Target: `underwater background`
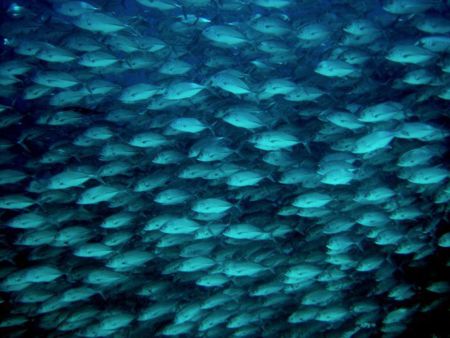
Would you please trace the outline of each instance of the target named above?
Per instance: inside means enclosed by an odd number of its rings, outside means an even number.
[[[0,337],[449,337],[450,239],[448,216],[450,196],[448,139],[450,126],[450,3],[442,0],[121,0],[66,1],[62,0],[1,1],[0,106]]]

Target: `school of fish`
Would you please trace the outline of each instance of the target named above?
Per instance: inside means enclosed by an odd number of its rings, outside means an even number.
[[[409,337],[416,322],[449,314],[450,287],[449,168],[450,103],[450,2],[438,0],[128,0],[124,1],[4,0],[2,4],[0,71],[0,337],[12,337]],[[445,337],[431,321],[422,328],[431,337]]]

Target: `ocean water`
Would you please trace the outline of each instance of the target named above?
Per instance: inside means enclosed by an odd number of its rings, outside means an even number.
[[[450,3],[438,0],[125,0],[119,1],[1,0],[0,9],[0,337],[418,337],[449,337],[450,275],[449,178],[450,82]]]

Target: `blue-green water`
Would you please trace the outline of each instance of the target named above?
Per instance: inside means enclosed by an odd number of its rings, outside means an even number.
[[[448,158],[450,80],[450,12],[448,2],[435,0],[346,1],[242,0],[5,1],[1,3],[0,114],[0,337],[448,337],[450,238],[448,219],[450,194]]]

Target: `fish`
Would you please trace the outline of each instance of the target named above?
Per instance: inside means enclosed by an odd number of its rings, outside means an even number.
[[[85,67],[106,67],[114,64],[118,62],[119,60],[114,56],[113,55],[106,52],[98,51],[94,51],[92,52],[88,52],[83,54],[80,58],[78,62],[81,65]]]
[[[268,131],[259,133],[252,136],[249,141],[254,144],[255,148],[267,151],[271,151],[283,149],[292,147],[300,143],[299,139],[295,135],[282,131]]]
[[[394,132],[388,131],[383,131],[375,131],[364,136],[355,141],[354,148],[351,152],[358,154],[363,154],[372,152],[387,147],[392,140],[393,140],[396,135]]]
[[[223,271],[225,275],[232,277],[246,276],[251,277],[263,272],[267,271],[267,268],[257,263],[240,261],[229,261],[224,264]]]
[[[183,118],[178,118],[170,123],[170,127],[175,130],[180,132],[191,133],[197,133],[202,131],[208,128],[206,125],[196,118],[189,117],[185,117]]]
[[[317,41],[315,40],[321,41],[327,38],[330,34],[329,29],[326,25],[318,23],[306,23],[305,25],[300,28],[297,34],[297,36],[300,40],[313,41]]]
[[[184,190],[178,189],[168,189],[160,192],[155,196],[154,201],[163,205],[172,205],[181,204],[185,202],[191,198],[191,194],[188,192]]]
[[[350,76],[359,76],[359,70],[354,66],[343,61],[337,60],[322,60],[317,66],[314,71],[319,74],[328,77],[338,77],[338,78]]]
[[[0,24],[0,188],[0,271],[1,335],[7,337],[37,336],[101,337],[183,336],[196,337],[416,337],[446,336],[450,289],[448,279],[450,237],[447,225],[450,196],[448,155],[450,80],[449,3],[437,0],[329,1],[256,0],[4,1]]]
[[[90,257],[101,258],[108,255],[113,252],[111,248],[101,243],[87,243],[77,247],[74,251],[74,255],[80,257]]]
[[[425,11],[431,7],[439,4],[435,1],[429,0],[414,0],[410,2],[403,0],[394,0],[392,1],[387,1],[383,5],[383,9],[388,12],[394,14],[417,14]]]
[[[220,72],[213,75],[210,80],[212,87],[217,87],[227,92],[238,95],[251,93],[251,89],[247,83],[241,79],[242,75],[234,71],[229,70],[225,70]]]
[[[217,198],[208,198],[204,199],[196,200],[192,205],[191,209],[196,212],[198,213],[209,214],[216,214],[224,212],[228,210],[234,206],[229,202],[225,200]]]
[[[119,98],[122,103],[129,104],[134,104],[139,102],[148,100],[158,93],[160,89],[156,86],[151,84],[144,83],[140,83],[128,87],[123,89]]]
[[[169,60],[160,67],[158,71],[162,74],[167,75],[173,76],[182,75],[190,71],[193,67],[192,65],[182,60],[178,59],[171,59],[173,60]]]
[[[75,86],[80,83],[74,76],[70,74],[65,72],[49,71],[40,71],[42,72],[37,72],[33,79],[34,83],[48,87],[55,88],[67,88]]]
[[[27,174],[26,173],[19,170],[9,169],[5,169],[0,171],[0,184],[3,185],[13,184],[22,181],[27,178]]]
[[[311,193],[307,193],[297,196],[295,199],[292,203],[293,206],[300,208],[317,208],[322,207],[326,205],[332,201],[332,197],[329,195],[324,193],[314,192],[309,192]]]
[[[82,14],[91,12],[99,10],[100,9],[91,4],[86,2],[80,1],[68,1],[55,6],[55,11],[63,15],[76,17],[82,15]]]
[[[15,194],[11,194],[13,195],[5,195],[1,197],[0,198],[0,209],[11,210],[18,209],[25,209],[35,204],[35,201],[31,198],[25,195]]]
[[[401,167],[413,167],[428,164],[431,159],[435,156],[440,156],[442,153],[440,147],[428,146],[423,146],[421,147],[412,149],[404,153],[400,156],[398,160],[397,165]]]
[[[177,82],[179,83],[174,83],[167,87],[164,97],[167,100],[181,100],[191,98],[198,94],[205,89],[204,85],[192,82]]]
[[[266,233],[257,227],[251,224],[235,224],[227,228],[222,234],[226,237],[236,239],[260,240],[269,239],[271,234]]]
[[[113,16],[104,13],[92,11],[89,11],[76,17],[74,21],[74,25],[84,30],[92,32],[97,32],[105,34],[108,34],[120,31],[125,29],[126,25],[122,22]]]
[[[396,102],[385,102],[369,107],[362,110],[360,114],[359,121],[366,123],[373,123],[387,121],[394,119],[399,120],[403,120],[405,116],[403,109],[404,109],[402,105]]]
[[[400,46],[396,46],[391,49],[385,58],[390,61],[405,64],[422,64],[434,58],[435,54],[428,50],[424,48],[414,45],[404,45]]]
[[[212,25],[202,30],[202,35],[207,39],[213,42],[227,46],[240,45],[245,44],[248,42],[246,37],[238,30],[231,26],[227,25]]]
[[[120,192],[120,189],[110,186],[102,185],[98,185],[100,186],[93,187],[89,189],[84,191],[77,201],[78,204],[82,205],[91,204],[95,204],[106,201],[110,200]]]

